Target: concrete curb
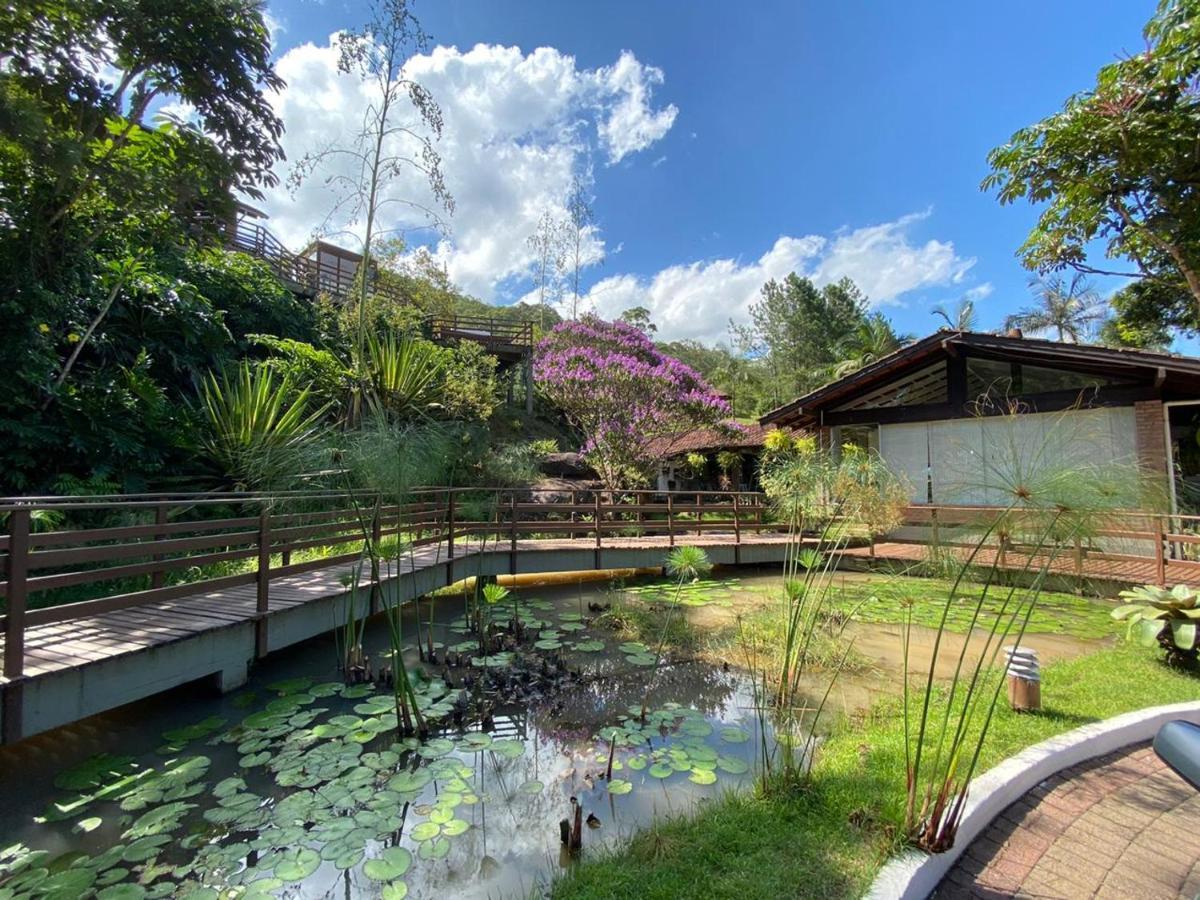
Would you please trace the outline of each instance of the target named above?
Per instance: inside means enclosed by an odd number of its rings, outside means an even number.
[[[1200,701],[1148,708],[1087,725],[1043,741],[1002,762],[973,781],[954,847],[944,853],[931,855],[915,850],[906,851],[886,864],[864,896],[869,900],[925,900],[969,845],[1002,811],[1035,786],[1057,772],[1076,764],[1152,738],[1163,724],[1180,718],[1200,725]]]

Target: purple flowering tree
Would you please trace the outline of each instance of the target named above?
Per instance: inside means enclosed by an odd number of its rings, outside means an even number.
[[[652,440],[700,427],[717,425],[730,415],[730,407],[694,369],[659,351],[647,336],[633,326],[586,316],[579,320],[562,322],[540,341],[535,352],[535,375],[541,390],[562,412],[583,437],[583,453],[608,488],[617,489],[641,480],[649,466],[655,462]]]

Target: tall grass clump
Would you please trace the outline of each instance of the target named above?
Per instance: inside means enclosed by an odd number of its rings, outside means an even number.
[[[813,736],[826,702],[853,645],[847,642],[829,674],[827,684],[815,708],[811,703],[806,678],[820,665],[814,659],[814,641],[818,640],[833,587],[833,573],[843,552],[853,540],[886,532],[899,523],[908,498],[907,488],[874,453],[848,444],[835,455],[818,447],[814,438],[805,435],[770,450],[760,479],[779,520],[786,524],[788,538],[779,608],[782,624],[782,645],[772,657],[771,670],[761,667],[756,676],[756,692],[772,711],[785,776],[806,776],[811,765]],[[764,754],[764,783],[768,783],[774,764],[773,754]],[[835,636],[840,638],[847,616]]]
[[[973,459],[977,471],[950,490],[995,504],[975,525],[971,538],[941,556],[958,564],[942,607],[927,674],[911,671],[912,615],[909,609],[903,631],[903,709],[906,770],[905,835],[915,845],[933,853],[952,847],[968,794],[1005,681],[1000,652],[1006,643],[1019,645],[1056,560],[1080,541],[1087,542],[1120,521],[1120,512],[1155,502],[1144,478],[1132,462],[1105,460],[1102,452],[1090,452],[1086,428],[1069,411],[1042,426],[1031,427],[1031,418],[1014,409],[1003,415],[988,417],[984,460]],[[964,602],[971,611],[967,636],[953,657],[953,673],[947,685],[934,684],[950,610],[962,610]],[[1001,600],[985,612],[989,598]]]

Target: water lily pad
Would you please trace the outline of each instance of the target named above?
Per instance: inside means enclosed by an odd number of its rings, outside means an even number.
[[[127,882],[106,887],[97,892],[97,900],[143,900],[146,896],[146,888],[139,884]]]
[[[424,822],[414,826],[410,833],[413,839],[417,841],[426,841],[435,837],[441,833],[441,826],[433,822]]]
[[[626,765],[631,769],[637,771],[645,769],[648,762],[646,757],[640,754],[631,757],[626,761]]]
[[[140,816],[122,835],[125,839],[135,839],[151,835],[162,834],[176,830],[182,824],[182,820],[188,811],[195,808],[195,804],[179,802],[173,802],[154,808]]]
[[[655,665],[657,661],[655,656],[648,654],[635,654],[624,657],[629,664],[640,667],[651,667]]]
[[[605,645],[604,641],[594,639],[580,642],[575,645],[574,649],[578,651],[587,653],[598,652],[604,649]]]
[[[737,775],[746,773],[749,769],[749,764],[739,758],[722,755],[718,759],[717,764],[720,769],[727,773]]]
[[[162,846],[170,842],[171,838],[164,834],[159,834],[142,837],[132,842],[124,849],[122,856],[125,862],[135,863],[144,862],[157,855]]]
[[[282,696],[296,693],[302,691],[308,691],[313,683],[313,679],[308,677],[298,677],[294,678],[278,681],[268,685],[268,689]]]
[[[671,765],[661,762],[657,762],[649,767],[648,774],[655,778],[664,779],[668,777],[676,771]]]
[[[445,823],[442,827],[442,834],[448,837],[458,836],[464,833],[470,828],[470,824],[464,820],[455,818]]]
[[[282,852],[274,867],[274,875],[281,880],[288,883],[302,881],[310,876],[319,868],[321,860],[318,852],[306,847],[300,847],[286,850]]]
[[[633,787],[630,782],[622,779],[612,779],[607,783],[608,792],[611,794],[621,795],[630,793]]]
[[[379,857],[368,860],[363,867],[363,874],[369,879],[379,882],[390,882],[400,878],[406,874],[412,864],[412,855],[408,850],[400,847],[391,847],[384,850]]]
[[[96,873],[92,870],[85,868],[69,868],[51,875],[42,881],[38,889],[40,896],[46,900],[76,900],[89,891],[96,879]]]
[[[563,645],[559,640],[553,639],[543,639],[535,642],[534,647],[539,650],[552,651],[561,649]]]
[[[744,729],[737,727],[726,727],[721,729],[720,734],[721,740],[730,743],[743,743],[749,740],[750,734]]]
[[[518,793],[529,795],[540,795],[544,789],[544,783],[538,780],[529,780],[522,784],[518,789]]]
[[[77,765],[60,773],[54,780],[55,786],[63,790],[84,791],[100,788],[131,775],[139,769],[131,756],[114,756],[102,753],[85,760]]]
[[[444,756],[449,753],[454,749],[454,744],[449,740],[445,738],[433,738],[422,745],[418,750],[418,754],[425,758],[432,759]]]
[[[491,748],[494,753],[505,758],[514,759],[520,757],[524,752],[524,744],[520,740],[512,739],[504,739],[494,741]]]
[[[441,859],[447,856],[450,850],[450,842],[446,837],[440,836],[439,837],[421,844],[418,850],[418,856],[425,860],[432,860]]]
[[[360,699],[368,696],[373,693],[373,686],[369,684],[360,684],[343,688],[342,696],[348,699]]]
[[[104,820],[100,817],[90,817],[81,820],[74,825],[72,830],[78,833],[89,833],[101,825]]]
[[[717,779],[715,772],[705,769],[697,768],[693,768],[689,777],[690,781],[699,785],[709,785],[715,783]]]
[[[381,900],[404,900],[408,895],[408,888],[405,882],[401,881],[395,881],[383,887],[381,894]]]

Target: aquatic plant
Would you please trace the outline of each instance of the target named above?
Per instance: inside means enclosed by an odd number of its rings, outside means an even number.
[[[852,642],[845,644],[828,669],[828,681],[817,705],[812,706],[804,683],[818,665],[814,649],[819,642],[828,641],[820,632],[833,626],[832,637],[838,640],[851,616],[831,617],[834,572],[844,550],[857,535],[880,533],[895,525],[908,500],[903,483],[891,473],[876,454],[851,446],[842,447],[837,457],[819,447],[811,437],[799,437],[772,454],[762,473],[762,483],[776,513],[788,528],[780,608],[782,638],[777,652],[770,654],[774,671],[759,670],[754,687],[764,702],[770,696],[785,776],[807,776],[811,766],[815,731],[833,688],[852,651]],[[771,753],[763,753],[763,784],[770,784],[775,759]],[[745,648],[751,666],[759,655],[756,648]],[[766,719],[760,710],[760,728]]]
[[[1175,668],[1195,669],[1200,651],[1197,626],[1200,621],[1200,594],[1187,585],[1179,584],[1171,588],[1145,585],[1121,592],[1119,596],[1127,602],[1111,612],[1112,618],[1127,622],[1127,638],[1134,637],[1144,646],[1148,647],[1158,643],[1165,651],[1167,664]]]
[[[914,694],[909,683],[912,615],[908,611],[902,640],[904,657],[903,706],[907,779],[904,827],[907,838],[931,853],[952,847],[969,789],[1005,680],[997,659],[1006,642],[1020,646],[1054,561],[1068,547],[1110,525],[1120,512],[1144,501],[1145,482],[1135,466],[1078,453],[1084,444],[1074,432],[1075,421],[1066,412],[1032,441],[1017,410],[997,419],[979,488],[1004,502],[996,511],[981,518],[974,544],[960,550],[958,571],[947,592],[937,626],[929,668],[921,690]],[[959,607],[970,575],[979,587],[966,601],[971,614],[944,697],[935,702],[935,673],[952,609]],[[988,609],[989,594],[997,588],[1002,597],[998,608]],[[1020,556],[1006,555],[1004,549],[1022,547]],[[972,650],[975,662],[966,662]]]
[[[697,580],[711,571],[712,563],[706,552],[701,548],[690,546],[681,546],[673,549],[667,556],[664,567],[667,574],[675,579],[676,583],[675,593],[669,606],[657,648],[651,662],[653,669],[647,685],[641,708],[641,718],[644,723],[649,698],[661,661],[672,619],[679,604],[679,596],[686,582]]]

